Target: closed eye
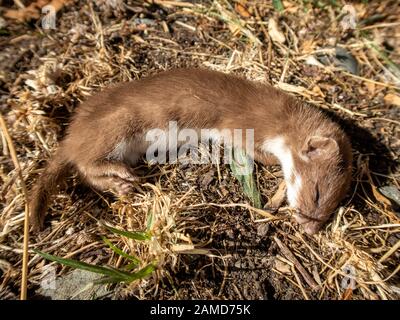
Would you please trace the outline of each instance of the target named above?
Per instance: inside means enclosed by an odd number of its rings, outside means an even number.
[[[320,196],[320,194],[319,189],[317,184],[316,186],[316,190],[315,203],[318,204],[319,204]]]

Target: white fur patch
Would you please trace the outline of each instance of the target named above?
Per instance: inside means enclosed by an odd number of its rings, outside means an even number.
[[[263,151],[272,154],[277,157],[282,167],[287,187],[287,196],[290,206],[295,207],[297,206],[297,202],[298,196],[301,191],[302,183],[302,179],[295,170],[293,158],[292,153],[290,149],[286,144],[284,138],[280,136],[274,138],[265,140],[262,146]]]
[[[107,158],[113,160],[122,161],[126,161],[131,165],[135,165],[138,160],[143,153],[147,146],[144,141],[140,138],[130,140],[124,139],[117,143],[113,151],[109,154]]]
[[[292,183],[287,182],[287,196],[289,204],[293,207],[297,207],[297,203],[298,195],[300,194],[302,185],[302,180],[300,176],[296,174],[294,176],[294,182]]]
[[[126,154],[128,148],[128,144],[125,139],[117,143],[115,147],[111,153],[108,156],[109,159],[113,159],[121,161],[123,160]]]

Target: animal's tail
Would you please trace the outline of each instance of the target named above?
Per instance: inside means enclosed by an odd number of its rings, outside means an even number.
[[[30,213],[30,220],[33,230],[37,231],[43,228],[45,216],[49,200],[61,179],[68,173],[70,166],[60,150],[57,150],[56,154],[52,158],[34,186],[31,190],[30,195],[29,209]]]

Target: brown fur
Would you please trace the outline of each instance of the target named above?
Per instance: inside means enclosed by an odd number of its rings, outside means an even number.
[[[131,182],[138,180],[131,168],[134,163],[125,158],[112,158],[116,147],[122,139],[135,139],[148,130],[154,128],[165,128],[169,121],[177,121],[180,128],[244,128],[254,128],[255,136],[255,159],[265,164],[270,164],[277,161],[272,156],[263,152],[260,148],[264,139],[280,135],[286,137],[295,156],[296,169],[315,182],[324,176],[323,187],[329,197],[324,204],[325,208],[316,213],[318,228],[329,216],[345,193],[350,180],[351,150],[348,140],[337,124],[327,119],[320,111],[299,102],[292,97],[270,86],[252,82],[230,75],[198,69],[177,69],[136,81],[117,85],[94,95],[78,107],[69,127],[65,139],[61,142],[58,150],[33,189],[30,206],[33,226],[37,228],[42,226],[49,196],[59,181],[63,178],[70,168],[77,170],[85,182],[102,191],[111,190],[121,194],[131,191]],[[314,135],[331,138],[336,141],[339,149],[337,153],[328,152],[327,159],[317,159],[311,163],[306,163],[297,155],[311,147],[304,144]],[[306,188],[303,192],[309,192],[311,196],[304,196],[300,200],[305,207],[313,207],[310,203],[314,191]],[[139,143],[131,145],[135,152],[145,153],[144,146]]]

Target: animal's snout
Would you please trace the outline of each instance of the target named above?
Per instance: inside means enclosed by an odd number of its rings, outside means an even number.
[[[316,233],[320,230],[321,226],[321,222],[314,219],[303,214],[298,210],[297,210],[294,216],[297,222],[298,223],[302,226],[304,230],[307,234],[312,235]]]
[[[300,224],[304,224],[310,221],[310,219],[306,216],[303,214],[302,214],[300,210],[296,209],[296,211],[294,215],[295,220]]]
[[[321,224],[316,222],[311,221],[303,225],[304,230],[307,234],[312,235],[316,233],[320,230],[321,226]]]

